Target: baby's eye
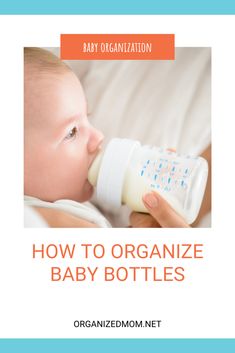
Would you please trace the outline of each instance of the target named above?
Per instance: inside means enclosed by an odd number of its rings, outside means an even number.
[[[76,137],[78,133],[78,129],[77,127],[73,127],[69,132],[65,138],[67,140],[68,140],[72,139]]]

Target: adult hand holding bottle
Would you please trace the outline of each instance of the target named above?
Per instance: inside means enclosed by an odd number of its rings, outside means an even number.
[[[165,199],[163,199],[160,195],[155,192],[145,194],[143,198],[143,202],[145,206],[148,210],[149,214],[133,212],[130,217],[130,223],[132,227],[137,228],[143,228],[147,227],[154,228],[188,228],[190,227],[182,217],[169,205]]]
[[[186,228],[190,227],[185,221],[160,195],[155,192],[151,192],[146,194],[143,198],[143,202],[145,206],[148,210],[150,214],[148,214],[133,212],[130,217],[130,223],[132,227],[139,228],[150,227],[181,228]],[[197,226],[198,222],[211,210],[211,145],[209,145],[207,149],[203,152],[201,156],[207,160],[209,167],[209,174],[205,193],[202,205],[197,219],[192,226]]]

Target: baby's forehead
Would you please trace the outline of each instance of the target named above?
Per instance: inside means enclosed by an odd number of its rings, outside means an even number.
[[[79,81],[73,72],[62,73],[51,72],[46,74],[38,72],[33,73],[30,69],[26,74],[25,79],[25,121],[32,126],[43,128],[44,127],[55,126],[61,122],[64,117],[76,114],[78,109],[79,109],[78,104],[82,105],[85,104],[85,98]]]

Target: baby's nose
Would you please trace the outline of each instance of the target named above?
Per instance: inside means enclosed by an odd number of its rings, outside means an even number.
[[[92,127],[91,126],[90,140],[89,138],[88,148],[88,152],[91,153],[91,154],[96,152],[99,148],[103,141],[104,137],[103,133],[99,130]]]

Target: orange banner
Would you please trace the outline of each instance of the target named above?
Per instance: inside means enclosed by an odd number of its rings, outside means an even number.
[[[61,59],[64,60],[174,60],[175,56],[174,39],[174,34],[61,34]]]

